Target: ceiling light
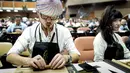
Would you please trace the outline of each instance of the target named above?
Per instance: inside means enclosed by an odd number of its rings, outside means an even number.
[[[6,10],[7,12],[11,12],[11,10]]]
[[[35,13],[36,13],[36,10],[31,11]]]
[[[14,12],[18,12],[18,10],[14,10]]]
[[[0,9],[0,12],[2,12],[4,11]]]

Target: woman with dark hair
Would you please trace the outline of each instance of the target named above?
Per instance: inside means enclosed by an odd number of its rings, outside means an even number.
[[[118,25],[120,25],[120,21],[122,17],[122,16],[121,12],[116,10],[114,7],[115,6],[107,6],[104,12],[103,13],[102,17],[100,21],[99,27],[98,28],[99,32],[96,36],[93,43],[94,47],[94,61],[101,61],[105,59],[109,59],[110,60],[115,59],[119,59],[130,58],[130,53],[128,49],[126,47],[121,38],[118,34],[115,33],[115,27]]]

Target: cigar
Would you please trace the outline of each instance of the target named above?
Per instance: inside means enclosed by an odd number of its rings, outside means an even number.
[[[49,64],[48,66],[47,64],[45,68],[47,69],[50,68]]]

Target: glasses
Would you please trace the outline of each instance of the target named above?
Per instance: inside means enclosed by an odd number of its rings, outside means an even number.
[[[55,20],[59,18],[57,16],[53,17],[47,16],[40,13],[42,19],[48,20],[46,19],[49,18],[52,20]]]

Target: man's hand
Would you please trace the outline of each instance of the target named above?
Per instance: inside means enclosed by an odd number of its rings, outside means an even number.
[[[15,32],[22,33],[23,31],[19,29],[16,29]]]
[[[31,58],[26,61],[27,62],[27,66],[28,65],[35,68],[40,69],[45,69],[46,65],[45,60],[39,55],[38,55],[33,58]]]
[[[59,53],[57,54],[56,54],[52,60],[49,65],[52,69],[60,68],[64,66],[64,65],[67,63],[65,62],[69,60],[63,56],[63,55]],[[67,60],[66,61],[66,59],[67,59]]]

